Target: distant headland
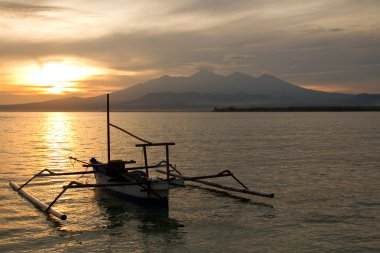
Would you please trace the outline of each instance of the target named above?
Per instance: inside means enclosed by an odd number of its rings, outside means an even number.
[[[380,111],[380,106],[316,106],[294,107],[260,107],[242,108],[236,107],[230,106],[232,107],[224,107],[220,108],[216,107],[214,108],[213,112],[354,112],[375,111]]]

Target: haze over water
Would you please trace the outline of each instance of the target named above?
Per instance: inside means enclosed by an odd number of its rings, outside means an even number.
[[[78,251],[111,252],[380,252],[380,188],[377,184],[380,180],[380,114],[376,112],[340,113],[111,113],[111,122],[151,141],[172,141],[177,143],[171,150],[171,160],[183,174],[190,175],[210,174],[229,169],[250,188],[275,193],[275,199],[266,199],[235,194],[231,195],[211,190],[195,187],[175,189],[170,192],[169,211],[149,208],[126,202],[103,191],[95,191],[91,189],[69,190],[58,202],[54,208],[69,215],[65,222],[52,219],[36,209],[8,186],[8,179],[23,183],[34,174],[45,168],[61,171],[85,171],[79,164],[70,164],[68,156],[74,156],[85,161],[94,156],[105,162],[106,156],[106,126],[104,113],[1,113],[0,114],[0,181],[0,252],[74,252]],[[90,176],[82,176],[37,179],[26,190],[48,204],[69,181],[95,182]],[[134,148],[135,141],[112,129],[112,159],[133,159],[142,164],[141,150]],[[153,164],[163,159],[163,151],[154,149],[150,156]],[[221,182],[236,186],[231,180],[224,178]]]

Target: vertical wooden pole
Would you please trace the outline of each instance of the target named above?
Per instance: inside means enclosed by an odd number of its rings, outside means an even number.
[[[147,178],[149,178],[148,163],[147,154],[146,147],[144,144],[143,149],[144,161],[146,170]]]
[[[166,168],[167,180],[169,183],[169,146],[168,144],[164,145],[166,146]]]
[[[107,144],[108,164],[110,161],[110,127],[109,123],[110,125],[109,108],[109,94],[107,94]]]

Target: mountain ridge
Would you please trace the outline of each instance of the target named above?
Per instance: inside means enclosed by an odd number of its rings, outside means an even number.
[[[188,77],[164,75],[154,79],[111,93],[111,108],[122,111],[135,110],[199,110],[210,111],[215,107],[225,107],[230,106],[249,107],[308,106],[380,106],[380,94],[357,94],[331,93],[302,88],[270,74],[264,74],[258,77],[251,76],[240,72],[235,72],[225,76],[205,71],[200,71]],[[11,105],[0,105],[0,111],[101,111],[105,109],[104,102],[104,95],[86,98],[70,97],[34,103]]]
[[[306,93],[323,93],[325,92],[313,91],[299,87],[268,74],[264,74],[258,77],[254,77],[240,72],[235,72],[226,76],[219,75],[212,72],[204,71],[200,71],[188,77],[173,77],[166,75],[151,80],[144,83],[135,85],[129,88],[118,91],[113,94],[115,101],[136,99],[148,93],[167,92],[175,92],[179,93],[186,92],[213,93],[226,93],[230,94],[238,92],[243,92],[251,94],[260,94],[264,95],[270,93],[273,95],[287,95],[295,93],[301,94]]]

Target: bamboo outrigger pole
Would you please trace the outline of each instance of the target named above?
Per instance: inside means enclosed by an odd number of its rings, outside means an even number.
[[[207,185],[219,188],[230,191],[238,192],[253,195],[262,196],[260,197],[274,198],[274,194],[272,193],[261,192],[255,191],[249,189],[236,178],[230,171],[227,170],[215,175],[192,177],[186,176],[175,173],[169,172],[169,175],[175,177],[190,181],[191,181]],[[201,179],[211,178],[224,177],[227,176],[231,176],[239,183],[245,188],[241,189],[233,187],[223,185],[203,180]],[[159,170],[158,168],[157,172],[165,174],[168,172],[161,170]]]
[[[49,214],[51,214],[62,220],[66,220],[67,216],[67,215],[55,210],[47,205],[43,203],[38,199],[34,197],[25,191],[19,186],[15,183],[11,181],[10,180],[9,184],[12,188],[28,200],[33,204],[39,208],[43,211]]]

